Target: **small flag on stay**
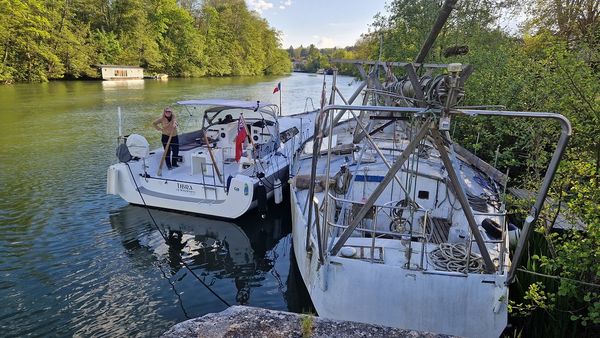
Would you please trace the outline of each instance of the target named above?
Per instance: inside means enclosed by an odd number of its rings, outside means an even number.
[[[279,82],[275,88],[274,87],[273,94],[274,94],[278,92],[279,91],[281,91],[281,82]]]

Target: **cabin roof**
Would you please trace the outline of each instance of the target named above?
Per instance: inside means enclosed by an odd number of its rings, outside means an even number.
[[[136,66],[120,65],[96,65],[96,67],[101,68],[116,68],[133,69],[143,69],[143,67]]]
[[[204,105],[213,106],[221,108],[216,110],[221,110],[229,108],[255,109],[272,106],[277,106],[270,103],[265,103],[257,101],[245,101],[241,100],[221,99],[204,99],[202,100],[194,100],[178,101],[177,103],[181,105]]]

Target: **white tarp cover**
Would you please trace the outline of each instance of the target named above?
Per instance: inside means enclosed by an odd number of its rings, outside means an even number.
[[[149,144],[147,140],[142,136],[138,134],[132,134],[127,137],[126,144],[132,157],[144,158],[149,155]]]

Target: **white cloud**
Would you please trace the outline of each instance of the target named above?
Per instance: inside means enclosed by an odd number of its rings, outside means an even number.
[[[331,48],[335,47],[335,43],[334,39],[328,37],[322,36],[313,36],[317,41],[317,43],[315,45],[319,48]]]
[[[251,10],[255,10],[256,12],[261,13],[263,10],[267,10],[273,8],[273,3],[265,1],[266,0],[246,0],[246,2],[248,6]]]
[[[285,1],[280,1],[280,5],[279,7],[281,10],[285,10],[284,9],[291,6],[292,5],[292,1],[291,0],[287,0]]]

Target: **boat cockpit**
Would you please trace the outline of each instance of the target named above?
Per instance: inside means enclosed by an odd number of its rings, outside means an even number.
[[[277,119],[278,108],[276,105],[247,101],[213,99],[211,100],[193,100],[177,102],[180,108],[179,115],[179,122],[183,133],[179,134],[179,143],[180,157],[185,157],[191,167],[191,176],[200,173],[204,175],[213,175],[213,171],[223,179],[240,171],[254,166],[256,161],[264,158],[276,152],[280,147],[279,127]],[[238,146],[238,134],[245,128],[246,138],[241,145],[242,149],[242,157],[236,160],[236,146]]]

